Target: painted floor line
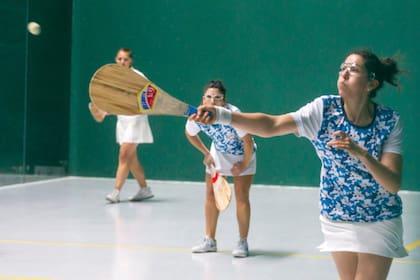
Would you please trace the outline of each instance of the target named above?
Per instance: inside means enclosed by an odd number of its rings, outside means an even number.
[[[0,275],[0,279],[11,280],[51,280],[53,279],[42,278],[26,277],[14,276],[10,276]]]
[[[132,250],[166,251],[190,252],[191,248],[163,247],[154,246],[132,245],[106,244],[89,243],[71,242],[58,242],[42,241],[20,240],[0,240],[0,243],[17,244],[43,245],[58,246],[72,247],[89,248],[114,248]],[[290,257],[304,258],[309,259],[329,259],[332,257],[329,255],[314,255],[298,253],[284,253],[266,252],[262,252],[257,250],[253,253],[251,250],[251,255],[258,256]],[[394,262],[398,263],[411,264],[420,264],[420,260],[402,259],[394,259]],[[420,239],[406,246],[407,251],[411,251],[416,248],[420,245]],[[231,251],[227,250],[218,250],[219,253],[227,254],[231,254]],[[26,279],[15,278],[21,280],[28,280]],[[39,280],[34,278],[29,280]]]

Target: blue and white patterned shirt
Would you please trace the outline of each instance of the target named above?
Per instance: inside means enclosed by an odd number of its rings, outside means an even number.
[[[186,129],[189,134],[193,136],[198,134],[201,130],[202,131],[207,134],[212,140],[212,144],[216,150],[220,152],[225,154],[238,155],[244,155],[244,144],[241,138],[245,136],[247,132],[235,128],[229,125],[214,124],[212,125],[205,125],[188,120],[186,124]],[[239,112],[239,109],[233,105],[229,104],[225,104],[225,108],[233,112]],[[256,150],[256,146],[254,142],[254,151]]]
[[[371,222],[386,220],[398,217],[402,214],[402,202],[399,196],[391,193],[379,185],[360,160],[352,156],[346,151],[327,146],[328,142],[333,139],[335,131],[340,130],[349,135],[354,142],[367,150],[374,158],[379,159],[384,152],[402,153],[402,129],[399,122],[399,114],[393,110],[380,105],[375,105],[375,118],[369,126],[361,127],[353,125],[346,117],[341,96],[322,96],[291,114],[297,124],[299,136],[307,137],[315,148],[322,163],[320,189],[320,207],[322,215],[334,221]]]

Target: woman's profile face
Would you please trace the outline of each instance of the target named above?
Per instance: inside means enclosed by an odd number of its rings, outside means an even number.
[[[340,96],[344,97],[344,98],[353,96],[353,97],[368,93],[369,86],[370,80],[368,79],[368,75],[367,71],[364,66],[365,61],[360,55],[354,54],[350,54],[341,65],[337,81],[337,86]]]

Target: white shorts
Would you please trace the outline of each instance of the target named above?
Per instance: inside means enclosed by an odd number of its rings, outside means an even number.
[[[135,144],[144,143],[153,143],[153,137],[151,129],[149,124],[147,115],[126,116],[118,115],[118,118],[116,128],[116,140],[118,144],[127,143],[137,143]]]
[[[321,229],[324,236],[324,242],[318,247],[321,252],[329,251],[327,252],[341,251],[350,252],[367,253],[392,258],[400,258],[409,255],[403,245],[403,227],[401,217],[378,222],[365,223],[337,222],[332,221],[320,215]]]
[[[238,162],[243,160],[243,155],[237,155],[225,154],[218,151],[212,145],[210,151],[215,163],[215,168],[221,175],[226,176],[233,176],[230,170],[234,164]],[[248,168],[242,172],[239,176],[250,175],[254,175],[256,172],[256,153],[254,152],[250,161]],[[206,166],[206,173],[211,174],[210,170]]]

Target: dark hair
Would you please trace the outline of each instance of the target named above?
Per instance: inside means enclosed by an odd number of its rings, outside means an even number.
[[[204,88],[204,93],[207,89],[212,88],[217,88],[225,97],[226,100],[226,93],[227,91],[222,81],[220,80],[211,80]]]
[[[131,59],[132,57],[132,50],[130,48],[122,47],[118,49],[117,54],[121,51],[127,53]]]
[[[370,92],[370,97],[372,98],[376,96],[378,91],[383,87],[384,81],[395,87],[399,89],[399,81],[398,76],[406,71],[399,70],[396,59],[390,57],[380,58],[376,55],[369,49],[358,49],[350,52],[347,56],[353,54],[359,55],[364,58],[365,62],[365,67],[368,73],[368,78],[372,80],[376,80],[380,83],[375,89]]]

